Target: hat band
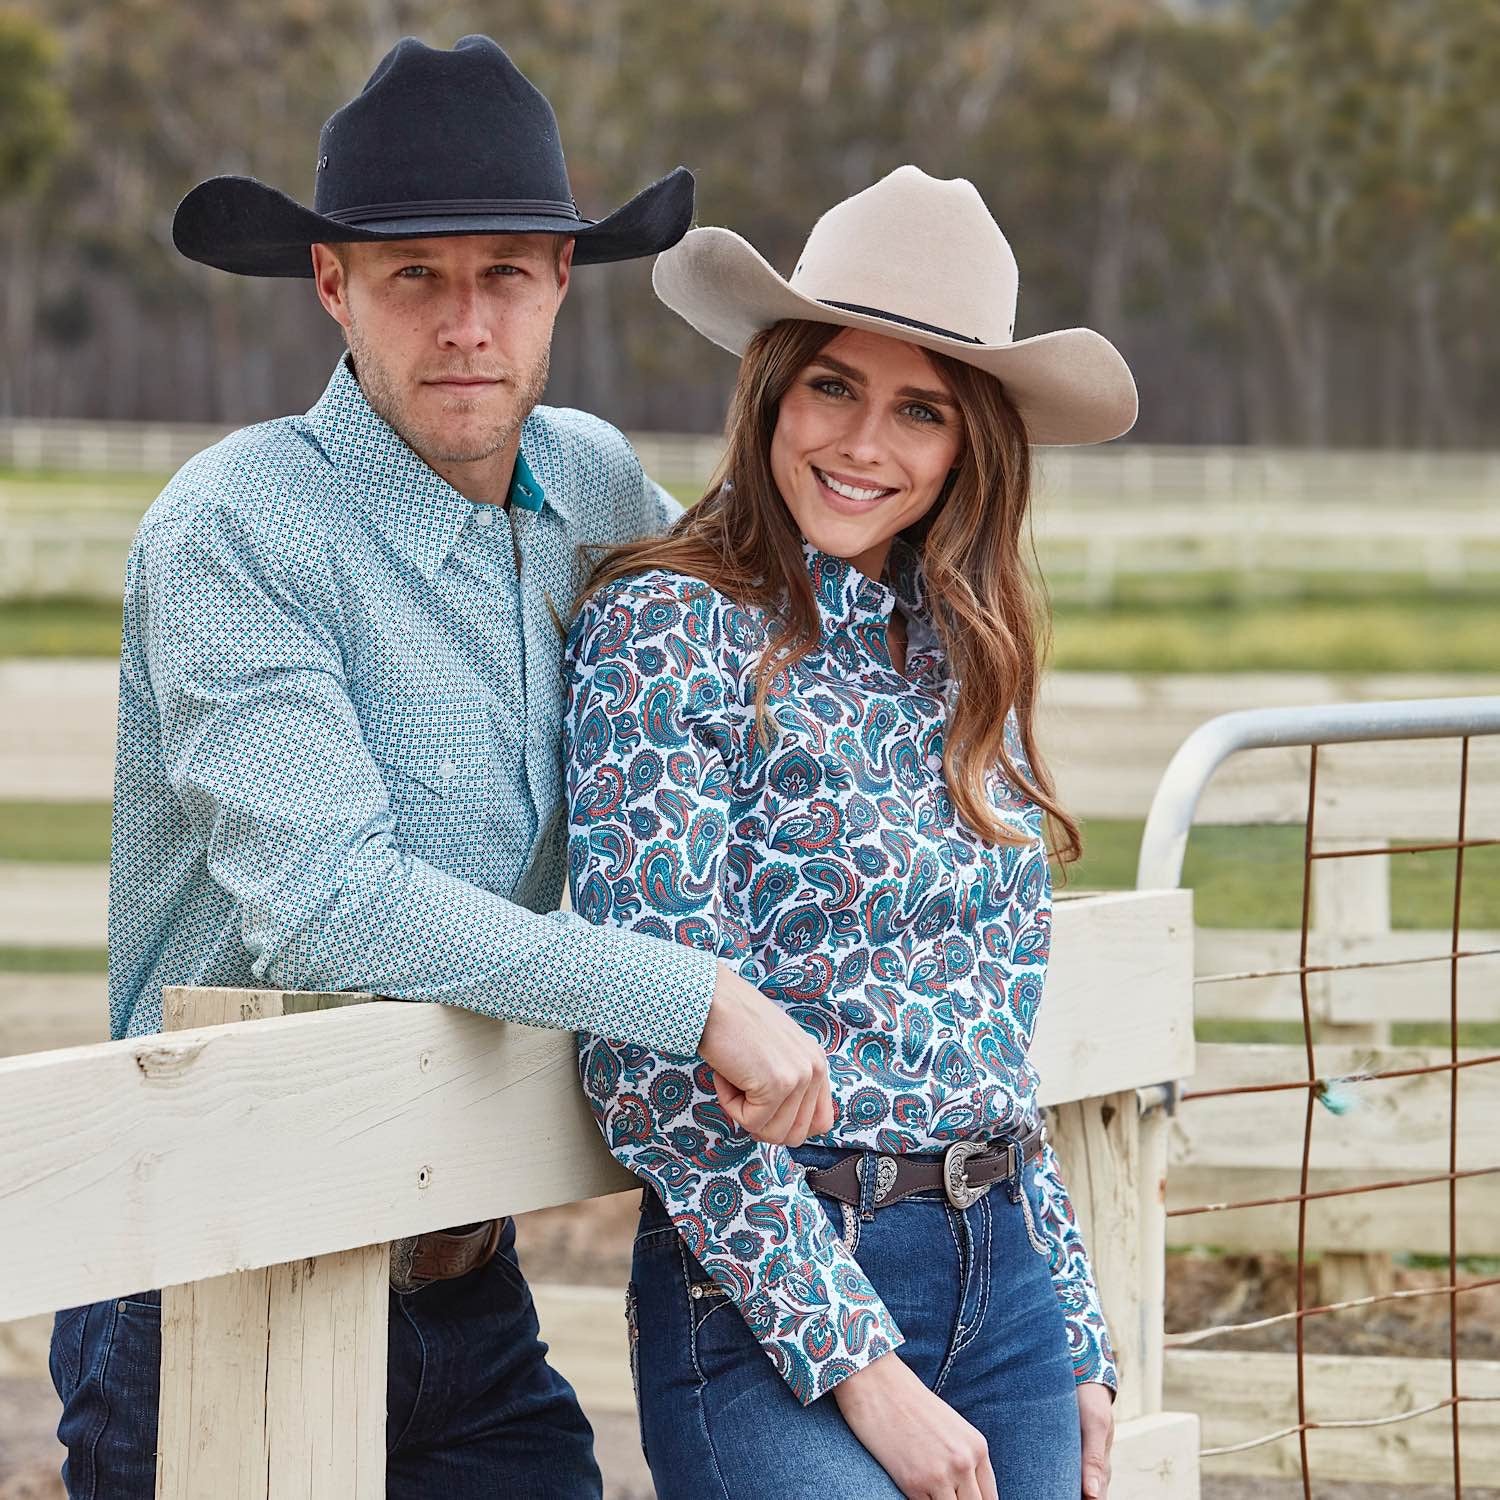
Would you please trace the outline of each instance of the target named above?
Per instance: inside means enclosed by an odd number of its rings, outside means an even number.
[[[576,223],[581,221],[574,203],[560,200],[530,199],[428,200],[359,206],[322,213],[323,217],[356,229],[364,222],[438,217],[489,217],[508,214],[564,218]]]
[[[953,331],[942,327],[892,313],[881,309],[827,299],[816,299],[823,305],[866,316],[870,316],[936,335],[976,345],[981,345],[985,342],[977,337]]]

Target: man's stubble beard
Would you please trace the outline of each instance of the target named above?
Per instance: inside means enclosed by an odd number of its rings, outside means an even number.
[[[550,365],[550,345],[544,345],[531,367],[523,371],[506,369],[500,372],[514,397],[508,408],[496,415],[494,426],[458,447],[430,424],[421,422],[407,409],[396,380],[374,352],[373,344],[365,339],[358,323],[352,320],[346,330],[346,339],[361,390],[373,410],[429,465],[478,463],[513,445],[527,417],[540,400],[548,380]],[[474,405],[459,398],[449,401],[449,411]],[[492,367],[483,371],[487,376],[496,374]]]

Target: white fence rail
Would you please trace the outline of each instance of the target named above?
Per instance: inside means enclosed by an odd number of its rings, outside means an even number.
[[[1061,500],[1039,510],[1034,533],[1053,597],[1063,602],[1108,603],[1123,577],[1188,576],[1207,573],[1235,579],[1241,592],[1252,595],[1266,573],[1282,578],[1354,573],[1405,579],[1416,577],[1434,585],[1500,577],[1500,505],[1492,512],[1427,507],[1414,512],[1376,512],[1353,506],[1308,513],[1278,503],[1253,510],[1221,506],[1169,506],[1148,502],[1117,510],[1085,508]],[[0,513],[0,599],[81,597],[114,599],[120,592],[124,561],[138,518],[135,513],[91,510],[68,513]]]
[[[1388,453],[1168,447],[1123,444],[1088,450],[1038,450],[1037,538],[1058,599],[1108,600],[1121,576],[1222,572],[1250,584],[1263,572],[1298,575],[1351,572],[1424,577],[1438,583],[1500,574],[1500,454]],[[42,469],[97,476],[103,488],[131,474],[164,477],[224,433],[220,427],[122,423],[0,422],[0,469],[17,471],[0,488],[0,598],[78,595],[112,597],[118,590],[123,557],[143,501],[136,481],[127,503],[101,502],[79,478],[63,486],[25,475]],[[643,432],[631,436],[649,473],[689,496],[704,485],[723,449],[718,437]]]
[[[266,1499],[318,1494],[376,1495],[383,1452],[383,1393],[358,1363],[384,1349],[384,1298],[361,1247],[454,1222],[575,1200],[630,1185],[605,1152],[577,1088],[572,1038],[431,1007],[377,1002],[0,1061],[0,1320],[157,1286],[184,1287],[164,1316],[163,1493]],[[1191,1071],[1191,920],[1186,892],[1094,896],[1059,903],[1048,1002],[1034,1045],[1058,1144],[1095,1245],[1096,1269],[1124,1371],[1115,1494],[1122,1499],[1197,1496],[1196,1419],[1161,1412],[1162,1117],[1136,1109],[1137,1089]],[[270,1325],[261,1277],[259,1355],[218,1322],[238,1295],[235,1277],[314,1256],[318,1263],[271,1281]],[[178,991],[172,1004],[217,1003],[251,1018],[292,998],[279,993]],[[322,1311],[287,1338],[276,1321],[315,1299]],[[297,1406],[286,1393],[309,1389],[317,1371],[317,1401]]]
[[[1279,497],[1289,502],[1319,504],[1342,501],[1405,506],[1417,499],[1477,507],[1492,504],[1500,491],[1500,452],[1325,450],[1136,444],[1127,442],[1098,448],[1040,450],[1044,489],[1109,505],[1132,500],[1181,498],[1254,505]],[[0,470],[60,470],[74,472],[165,475],[232,429],[222,425],[56,420],[0,419]],[[630,435],[650,473],[700,481],[711,471],[723,447],[717,435],[640,433]]]

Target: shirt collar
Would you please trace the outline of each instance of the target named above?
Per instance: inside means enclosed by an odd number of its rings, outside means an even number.
[[[870,579],[849,561],[823,552],[804,540],[802,548],[824,630],[839,629],[857,621],[872,620],[886,622],[898,604],[909,617],[927,619],[927,602],[925,580],[918,552],[898,536],[893,542],[882,580]]]
[[[457,539],[475,512],[475,505],[439,475],[370,406],[346,356],[340,359],[322,396],[306,416],[308,427],[325,456],[347,481],[386,540],[427,579],[433,578],[445,563]],[[522,452],[518,452],[509,499],[520,508],[535,511],[550,501]],[[522,429],[522,445],[526,445],[536,417],[531,415]]]

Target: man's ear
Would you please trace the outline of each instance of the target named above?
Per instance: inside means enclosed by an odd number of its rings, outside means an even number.
[[[566,295],[571,279],[571,270],[576,240],[568,237],[558,253],[556,268],[559,306]]]
[[[348,305],[348,275],[346,262],[338,250],[330,244],[316,243],[310,247],[315,285],[319,299],[327,312],[347,332],[350,325]]]

